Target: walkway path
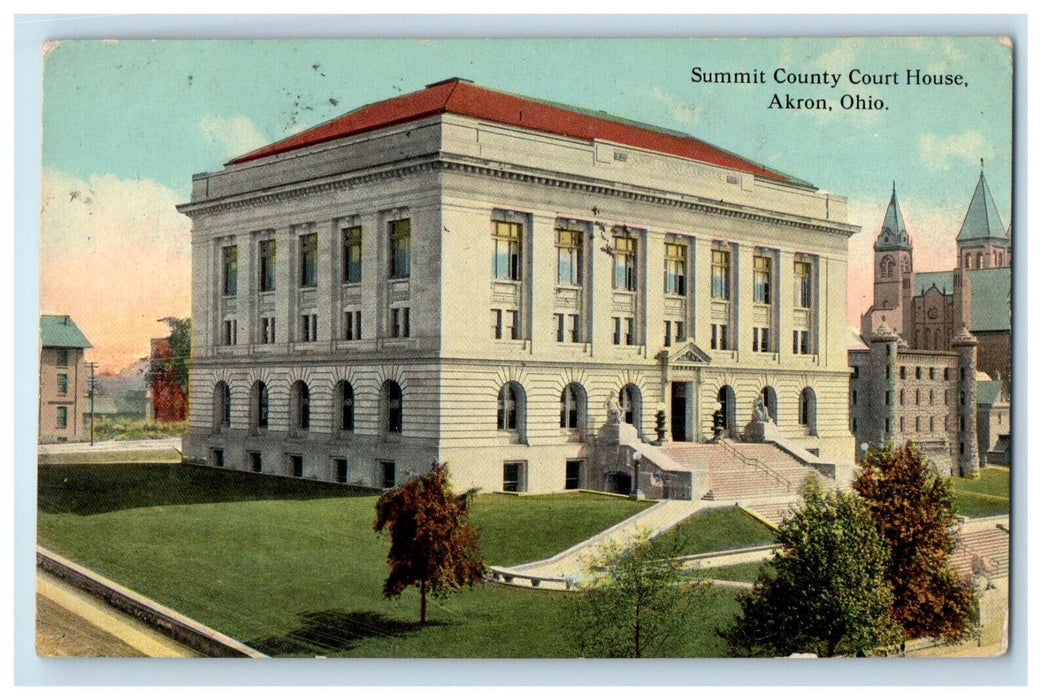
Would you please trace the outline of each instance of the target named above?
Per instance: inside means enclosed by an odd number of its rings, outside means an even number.
[[[623,546],[635,540],[642,534],[654,537],[700,511],[735,505],[735,501],[664,500],[585,541],[547,559],[506,567],[492,567],[493,572],[505,582],[537,588],[564,590],[574,583],[586,579],[590,562],[610,545]]]
[[[200,657],[198,653],[170,639],[111,607],[97,598],[43,571],[37,571],[37,596],[52,602],[61,608],[72,613],[74,629],[65,631],[71,639],[75,637],[85,637],[90,640],[100,637],[100,632],[118,639],[122,644],[111,645],[112,654],[95,646],[72,643],[62,644],[63,633],[52,634],[44,645],[39,635],[41,626],[40,614],[47,614],[44,606],[38,606],[38,642],[39,652],[46,655],[65,656],[100,655],[122,655],[123,644],[144,656],[155,657]],[[58,621],[67,626],[69,621]]]
[[[133,440],[117,440],[95,441],[94,445],[84,442],[75,442],[44,444],[38,446],[38,454],[90,453],[103,452],[131,452],[151,450],[173,449],[181,451],[182,445],[182,436],[164,438]]]

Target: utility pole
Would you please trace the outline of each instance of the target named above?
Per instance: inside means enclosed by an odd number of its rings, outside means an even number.
[[[85,363],[90,370],[89,389],[89,423],[90,445],[93,446],[94,442],[94,407],[95,385],[95,370],[97,363],[93,362]]]

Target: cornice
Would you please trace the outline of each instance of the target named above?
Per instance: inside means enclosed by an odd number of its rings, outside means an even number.
[[[176,206],[178,212],[192,216],[232,211],[269,203],[285,201],[317,193],[348,190],[365,184],[390,180],[431,171],[451,171],[605,196],[733,218],[847,236],[860,232],[861,227],[845,223],[831,223],[783,212],[774,212],[681,194],[674,194],[656,189],[573,177],[552,171],[502,167],[443,154],[435,154],[431,159],[400,164],[359,174],[334,176],[318,181],[288,185],[262,192],[254,192],[217,199],[186,203]]]

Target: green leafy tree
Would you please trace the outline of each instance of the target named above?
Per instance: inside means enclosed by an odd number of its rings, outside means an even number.
[[[856,496],[838,492],[826,493],[809,483],[801,506],[780,527],[777,534],[779,548],[771,561],[761,567],[754,588],[740,597],[741,611],[736,617],[732,629],[718,632],[726,641],[732,656],[785,656],[795,653],[814,653],[820,656],[867,654],[900,643],[900,629],[890,616],[892,593],[884,578],[889,553],[864,503]]]
[[[950,481],[929,468],[925,456],[911,441],[901,447],[876,448],[870,451],[861,463],[861,471],[854,484],[854,489],[867,504],[878,530],[890,548],[890,559],[886,576],[894,595],[892,614],[908,638],[936,637],[952,641],[964,639],[974,631],[977,618],[977,596],[971,584],[960,580],[949,564],[950,557],[956,546],[958,521],[954,511],[952,490]]]
[[[667,642],[685,631],[681,621],[688,618],[691,610],[704,602],[708,584],[681,584],[681,564],[674,557],[676,546],[651,540],[642,532],[629,546],[607,545],[590,563],[587,578],[580,591],[567,599],[564,621],[580,655],[584,657],[629,657],[658,656]]]
[[[483,579],[484,565],[478,547],[480,529],[468,523],[468,502],[470,494],[454,494],[447,481],[445,465],[440,465],[430,473],[409,480],[399,487],[384,493],[377,502],[374,530],[378,532],[385,530],[390,534],[391,544],[387,560],[391,570],[382,590],[387,598],[397,597],[409,586],[418,587],[420,592],[420,622],[425,624],[427,595],[439,596],[448,591],[474,585]]]

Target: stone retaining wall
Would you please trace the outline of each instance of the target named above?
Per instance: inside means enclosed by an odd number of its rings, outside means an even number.
[[[36,559],[39,568],[90,594],[170,638],[209,657],[267,658],[263,654],[235,640],[99,575],[38,545]]]

